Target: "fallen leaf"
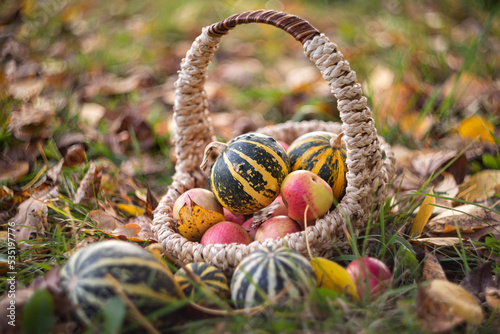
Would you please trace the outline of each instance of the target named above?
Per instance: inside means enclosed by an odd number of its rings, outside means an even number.
[[[25,161],[11,161],[2,158],[0,162],[0,182],[6,181],[10,181],[11,183],[16,182],[20,178],[28,174],[29,170],[29,162]]]
[[[14,224],[14,235],[16,240],[29,240],[32,233],[39,233],[43,234],[45,230],[43,222],[48,210],[47,205],[43,202],[44,196],[42,198],[38,198],[34,195],[19,205],[17,215],[11,220]]]
[[[471,73],[465,72],[460,72],[460,74],[456,74],[449,77],[442,87],[442,95],[445,96],[452,97],[455,104],[457,104],[459,108],[464,109],[471,105],[475,101],[490,93],[493,84]]]
[[[97,224],[96,227],[100,230],[109,232],[112,231],[118,227],[123,225],[125,223],[121,219],[117,217],[117,215],[112,208],[108,207],[104,210],[100,209],[89,212],[89,217]]]
[[[37,138],[43,138],[41,139],[49,138],[52,134],[52,126],[54,122],[55,110],[50,103],[42,99],[37,99],[35,102],[22,104],[19,110],[13,111],[8,122],[8,129],[18,140],[27,141]]]
[[[126,224],[118,227],[109,233],[116,236],[124,235],[126,238],[130,238],[137,237],[138,233],[141,231],[141,227],[138,225],[134,223],[128,223]]]
[[[155,160],[147,155],[143,155],[140,157],[133,157],[122,164],[120,169],[122,173],[128,176],[133,177],[138,174],[148,175],[152,174],[159,173],[165,170],[165,162],[162,160]]]
[[[500,284],[498,276],[494,275],[491,268],[492,262],[486,262],[471,270],[464,278],[459,284],[468,291],[474,296],[481,302],[486,301],[486,288],[494,289],[498,290],[500,288]]]
[[[450,151],[435,150],[431,151],[423,151],[416,153],[411,160],[411,165],[420,177],[428,178],[429,176],[438,172],[452,160],[456,157],[456,159],[446,170],[454,176],[459,185],[464,180],[467,169],[467,158],[463,155],[457,157],[459,151]]]
[[[432,189],[429,194],[425,197],[415,218],[412,225],[411,229],[409,233],[410,236],[417,236],[421,234],[424,228],[427,223],[433,212],[435,201],[435,197],[431,196],[433,195]]]
[[[484,118],[478,115],[473,115],[461,121],[459,125],[458,132],[461,137],[465,139],[473,140],[477,138],[483,141],[491,143],[495,142],[494,138],[491,134],[495,131],[493,125]]]
[[[81,108],[79,115],[80,120],[87,123],[90,127],[96,127],[99,122],[104,115],[106,111],[105,107],[96,103],[84,103]]]
[[[500,313],[500,289],[492,287],[487,287],[484,292],[485,296],[485,300],[492,310],[496,310],[497,313]]]
[[[484,170],[473,175],[464,182],[459,188],[460,194],[459,192],[458,198],[471,202],[475,202],[481,200],[487,199],[495,194],[496,188],[500,182],[500,170]]]
[[[78,204],[88,202],[93,199],[96,198],[100,190],[102,174],[100,170],[95,165],[93,161],[90,164],[89,168],[81,182],[79,187],[76,192],[74,202]]]
[[[419,286],[417,290],[416,301],[416,306],[417,316],[426,330],[432,333],[444,333],[448,332],[456,326],[462,324],[465,320],[460,316],[451,312],[447,304],[436,299],[430,290],[428,286]]]
[[[422,279],[424,280],[431,281],[435,279],[440,279],[447,280],[446,275],[438,259],[433,253],[429,253],[428,249],[426,247],[425,251],[426,255],[423,261]]]
[[[47,84],[46,78],[26,78],[28,79],[19,80],[10,84],[8,87],[8,91],[11,96],[17,99],[27,101],[31,99],[40,94]]]
[[[139,216],[143,214],[144,214],[145,209],[143,208],[138,207],[134,205],[121,203],[117,203],[119,204],[116,204],[116,207],[123,212],[127,213],[133,216]]]
[[[423,243],[432,246],[443,247],[450,246],[459,245],[461,241],[462,240],[456,237],[431,237],[429,238],[420,238],[412,239],[412,241],[420,243]]]
[[[456,224],[461,233],[471,233],[476,230],[495,225],[500,224],[500,216],[494,212],[485,208],[470,204],[466,204],[445,211],[439,214],[428,222],[427,227],[433,233],[447,233],[456,231]]]
[[[459,187],[454,177],[449,172],[444,172],[443,175],[444,176],[443,180],[436,185],[433,189],[435,194],[439,195],[439,197],[435,197],[435,204],[433,214],[438,214],[448,209],[453,207],[453,200],[457,195],[459,191]],[[450,198],[450,199],[443,198],[445,197]]]
[[[85,163],[87,159],[86,156],[85,145],[83,144],[76,144],[68,147],[64,155],[64,166],[71,167],[73,167]]]

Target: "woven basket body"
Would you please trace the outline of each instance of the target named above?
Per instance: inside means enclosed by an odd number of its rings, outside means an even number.
[[[253,11],[231,16],[225,20],[203,29],[201,34],[194,42],[182,62],[176,87],[174,111],[175,130],[174,137],[177,160],[173,181],[154,213],[153,230],[158,240],[173,257],[185,263],[203,261],[214,265],[230,275],[235,267],[248,253],[264,245],[285,244],[303,254],[307,254],[306,237],[313,254],[328,257],[346,249],[348,245],[344,232],[347,224],[351,224],[355,233],[361,232],[371,219],[376,219],[387,195],[387,186],[394,174],[394,155],[389,145],[377,134],[371,112],[354,73],[335,44],[304,20],[295,16],[275,11]],[[306,56],[315,64],[330,87],[332,93],[337,99],[342,123],[316,121],[288,122],[262,128],[256,131],[272,136],[276,139],[289,143],[303,134],[318,130],[343,133],[347,149],[347,183],[346,194],[337,207],[304,231],[292,234],[277,240],[267,240],[263,243],[255,241],[249,245],[234,244],[226,245],[217,244],[204,246],[199,243],[189,241],[176,232],[172,209],[175,200],[186,190],[207,185],[207,176],[199,168],[206,145],[215,140],[204,87],[208,64],[212,59],[222,37],[237,25],[252,22],[270,24],[287,32],[303,45]]]

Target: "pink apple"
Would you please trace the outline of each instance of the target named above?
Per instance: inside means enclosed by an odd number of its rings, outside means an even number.
[[[372,257],[362,257],[352,261],[346,268],[346,270],[354,281],[356,285],[358,293],[361,299],[366,300],[372,299],[386,290],[390,282],[392,275],[390,269],[381,261]]]
[[[288,149],[289,145],[286,143],[282,141],[277,141],[284,149],[286,152]]]
[[[272,217],[284,215],[288,215],[288,210],[283,200],[281,195],[276,196],[278,197],[270,204],[273,205],[279,202],[279,205],[271,215],[270,217]]]
[[[213,211],[223,214],[223,209],[222,205],[218,202],[213,193],[209,190],[202,188],[194,188],[189,190],[188,190],[179,196],[175,202],[173,208],[173,212],[172,212],[174,219],[178,220],[180,219],[179,214],[180,209],[186,205],[191,206],[191,202],[197,205],[206,210]]]
[[[255,235],[257,230],[256,228],[252,227],[253,222],[253,218],[252,217],[248,219],[242,224],[242,226],[249,234],[252,238],[253,239],[255,239]]]
[[[223,208],[223,213],[226,220],[229,221],[242,225],[245,221],[245,216],[240,214],[236,214],[232,212],[226,208]]]
[[[333,194],[332,189],[327,182],[317,175],[309,171],[303,170],[297,170],[288,174],[283,181],[280,192],[283,200],[288,209],[288,216],[298,222],[304,223],[304,214],[308,205],[307,211],[307,226],[314,225],[316,219],[320,218],[327,213],[333,203]]]
[[[287,216],[277,216],[270,218],[260,225],[256,232],[255,236],[255,240],[261,242],[267,239],[276,239],[281,238],[289,234],[294,233],[302,231],[300,227],[294,220]]]
[[[246,230],[240,225],[236,223],[228,221],[222,221],[210,227],[203,235],[201,239],[200,243],[205,246],[209,244],[223,244],[238,243],[247,245],[251,243],[253,240]]]

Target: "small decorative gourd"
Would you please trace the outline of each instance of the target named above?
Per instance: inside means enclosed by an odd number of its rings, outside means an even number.
[[[196,302],[200,302],[202,304],[206,304],[210,302],[210,297],[199,290],[206,289],[222,299],[227,299],[229,295],[229,287],[227,278],[222,271],[216,267],[205,262],[193,262],[186,265],[186,269],[182,268],[175,273],[174,277],[182,291],[184,292],[185,296],[190,298],[197,297]],[[189,271],[196,276],[196,280],[186,272]]]
[[[316,277],[313,269],[308,260],[303,256],[297,252],[283,246],[274,245],[270,247],[264,247],[254,251],[244,258],[235,269],[231,282],[231,296],[234,303],[237,308],[249,308],[263,304],[266,300],[275,298],[281,294],[278,300],[273,301],[279,304],[283,304],[288,301],[303,296],[307,295],[316,284]]]
[[[71,256],[61,270],[61,285],[67,297],[76,308],[76,315],[86,324],[90,323],[110,298],[117,296],[116,287],[116,281],[123,291],[143,315],[147,316],[179,300],[181,295],[180,290],[174,280],[172,273],[150,253],[138,245],[123,241],[110,240],[93,244],[79,250]],[[108,274],[114,279],[109,279]]]
[[[334,197],[338,203],[345,194],[347,183],[346,174],[347,170],[346,161],[346,148],[341,139],[343,134],[336,135],[332,133],[323,131],[314,131],[301,136],[291,143],[287,151],[291,164],[292,171],[299,170],[308,170],[319,176],[329,184],[332,188]]]
[[[221,154],[212,165],[209,176],[209,184],[218,201],[231,212],[238,214],[251,214],[271,204],[278,195],[282,181],[290,171],[290,161],[284,149],[273,137],[256,133],[249,133],[238,136],[227,144],[216,142],[209,144],[205,150],[205,158],[201,166],[202,170],[206,169],[209,154],[214,148]]]

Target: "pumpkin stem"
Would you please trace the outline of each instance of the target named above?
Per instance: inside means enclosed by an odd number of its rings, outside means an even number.
[[[342,147],[342,143],[341,140],[344,135],[342,131],[341,133],[339,133],[337,137],[333,138],[331,138],[330,143],[331,147],[333,148],[340,149]]]
[[[224,143],[215,141],[210,143],[206,146],[204,153],[204,157],[200,167],[203,171],[205,171],[208,163],[208,158],[213,149],[214,150],[215,150],[221,155],[227,147],[228,145]]]

